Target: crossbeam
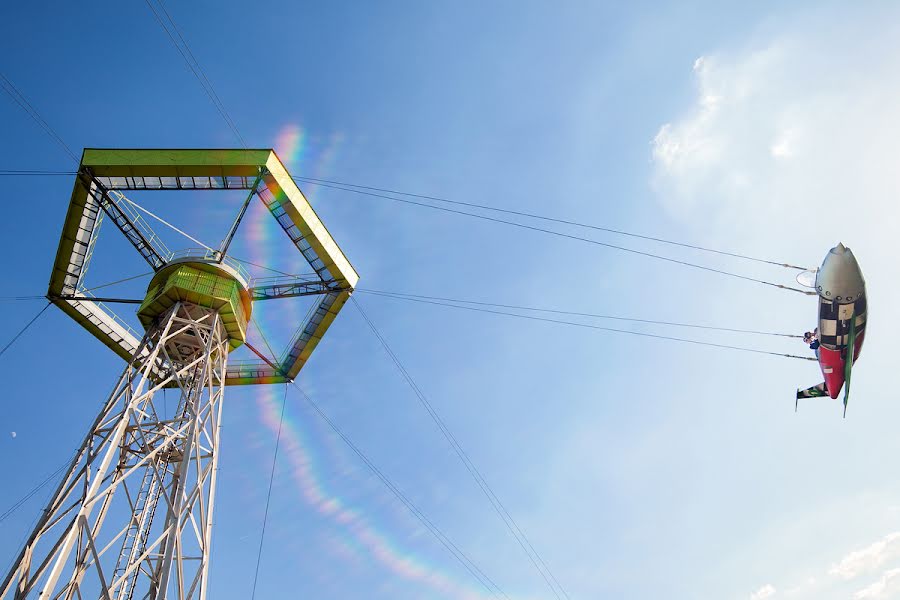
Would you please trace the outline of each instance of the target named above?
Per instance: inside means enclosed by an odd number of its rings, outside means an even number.
[[[271,284],[254,286],[249,288],[252,301],[326,294],[336,292],[350,291],[350,288],[343,287],[335,282],[327,282],[302,278],[281,278],[276,282]]]

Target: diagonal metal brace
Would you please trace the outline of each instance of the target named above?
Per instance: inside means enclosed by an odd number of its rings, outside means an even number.
[[[228,233],[224,239],[220,247],[217,262],[221,263],[224,259],[229,246],[232,241],[243,218],[253,197],[257,192],[258,187],[263,177],[268,172],[265,168],[260,168],[259,172],[251,188],[249,193]]]
[[[128,240],[155,271],[166,265],[167,259],[157,249],[152,242],[145,237],[135,222],[126,214],[115,200],[110,196],[109,192],[95,177],[85,170],[81,170],[79,175],[85,187],[107,215],[122,232]]]

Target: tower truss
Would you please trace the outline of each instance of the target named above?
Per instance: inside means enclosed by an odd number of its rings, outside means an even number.
[[[111,600],[204,598],[206,594],[225,373],[227,367],[228,337],[218,311],[179,301],[148,330],[140,345],[149,353],[144,361],[133,360],[127,367],[84,440],[64,478],[3,585],[0,597],[18,599],[36,595],[46,599],[94,597]],[[173,388],[172,403],[162,401],[164,388]]]
[[[223,399],[225,386],[290,382],[296,377],[358,282],[358,276],[273,150],[154,150],[86,149],[77,175],[46,297],[128,363],[95,419],[67,471],[0,587],[0,600],[99,598],[105,600],[201,600],[208,595],[210,554]],[[249,192],[219,248],[169,250],[122,190],[245,190]],[[83,283],[104,214],[155,272],[143,300],[111,300],[140,305],[136,314],[145,333],[141,336],[101,298],[95,297]],[[241,263],[227,251],[254,196],[262,202],[315,275],[251,279]],[[246,342],[253,302],[312,295],[320,297],[280,357],[266,356]],[[229,352],[245,344],[260,360],[229,360]]]

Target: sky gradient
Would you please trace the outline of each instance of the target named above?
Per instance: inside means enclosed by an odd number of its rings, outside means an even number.
[[[294,175],[369,185],[536,213],[813,267],[839,240],[854,250],[867,279],[871,318],[845,421],[836,401],[809,401],[793,412],[794,390],[822,380],[816,364],[394,300],[360,292],[355,296],[572,598],[881,599],[900,595],[900,485],[889,473],[900,446],[890,344],[899,332],[888,311],[900,291],[892,249],[900,218],[896,141],[900,136],[900,10],[890,3],[635,3],[513,3],[243,4],[228,2],[166,5],[250,147],[274,147]],[[815,325],[815,299],[618,251],[466,217],[306,184],[301,187],[361,277],[360,288],[799,334]],[[436,599],[491,597],[366,469],[293,390],[289,390],[257,597]],[[0,9],[11,30],[0,41],[0,68],[78,155],[84,147],[236,147],[240,145],[143,3],[98,2],[88,6],[15,4]],[[300,384],[388,476],[511,598],[525,600],[554,597],[429,418],[353,306],[348,303],[298,379]],[[0,408],[0,510],[5,510],[70,456],[123,367],[122,361],[53,307],[0,360],[4,388]],[[209,597],[249,597],[284,387],[227,390]],[[6,295],[44,294],[71,190],[71,177],[8,177],[0,235]],[[0,169],[71,170],[77,165],[5,94],[0,99]],[[183,203],[153,194],[134,197],[206,243],[217,243],[242,198],[195,195]],[[792,272],[585,230],[552,226],[560,231],[790,284]],[[255,202],[234,252],[281,270],[302,267],[282,254],[289,242]],[[90,276],[96,284],[140,273],[142,264],[108,228]],[[625,328],[797,354],[810,352],[797,340],[692,332],[634,324]],[[46,488],[0,524],[0,566],[5,569],[50,492]],[[287,340],[307,307],[298,300],[257,312],[272,342]],[[43,304],[4,301],[0,340],[5,344]],[[146,279],[116,287],[122,295],[142,295]]]

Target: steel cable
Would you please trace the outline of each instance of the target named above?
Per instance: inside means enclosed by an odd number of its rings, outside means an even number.
[[[797,355],[760,350],[741,346],[729,345],[677,337],[632,331],[589,324],[514,313],[469,306],[408,297],[392,296],[393,298],[428,304],[491,314],[513,317],[530,320],[578,327],[645,337],[719,348],[745,352],[811,361],[815,361],[818,359]]]
[[[318,416],[326,423],[372,472],[417,519],[469,572],[483,587],[495,597],[499,594],[506,598],[510,597],[492,580],[415,505],[352,441],[310,397],[306,393],[294,380],[292,383]]]
[[[440,211],[476,218],[490,222],[502,224],[604,247],[698,269],[777,288],[796,292],[806,295],[814,295],[816,293],[739,274],[694,263],[600,241],[553,230],[489,216],[435,205],[351,188],[322,183],[316,185],[363,195],[390,200],[397,202],[429,208]]]
[[[605,227],[533,213],[462,201],[377,187],[303,176],[293,177],[314,185],[327,184],[344,186],[422,199],[503,213],[605,232],[697,250],[796,270],[807,270],[807,268],[732,252],[724,251],[696,245]]]
[[[52,303],[48,301],[48,303],[25,325],[0,351],[0,356],[2,356],[25,331],[47,310]]]
[[[602,314],[562,310],[485,302],[416,294],[412,294],[362,288],[356,288],[353,292],[402,299],[421,299],[500,308],[566,315],[659,325],[699,329],[703,330],[762,335],[798,339],[802,339],[802,335],[780,333],[767,331],[732,328],[677,322],[625,317]]]
[[[560,598],[557,588],[568,598],[567,594],[554,575],[500,500],[449,429],[385,339],[356,299],[351,296],[351,300],[420,402],[426,410],[478,486],[488,499],[492,506],[525,553],[533,565],[556,597]],[[539,561],[543,567],[538,566]]]
[[[285,383],[284,393],[273,455],[272,465],[266,498],[263,521],[261,530],[260,541],[251,595],[251,599],[255,598],[264,540],[268,514],[272,492],[281,435],[285,412],[288,386]]]

